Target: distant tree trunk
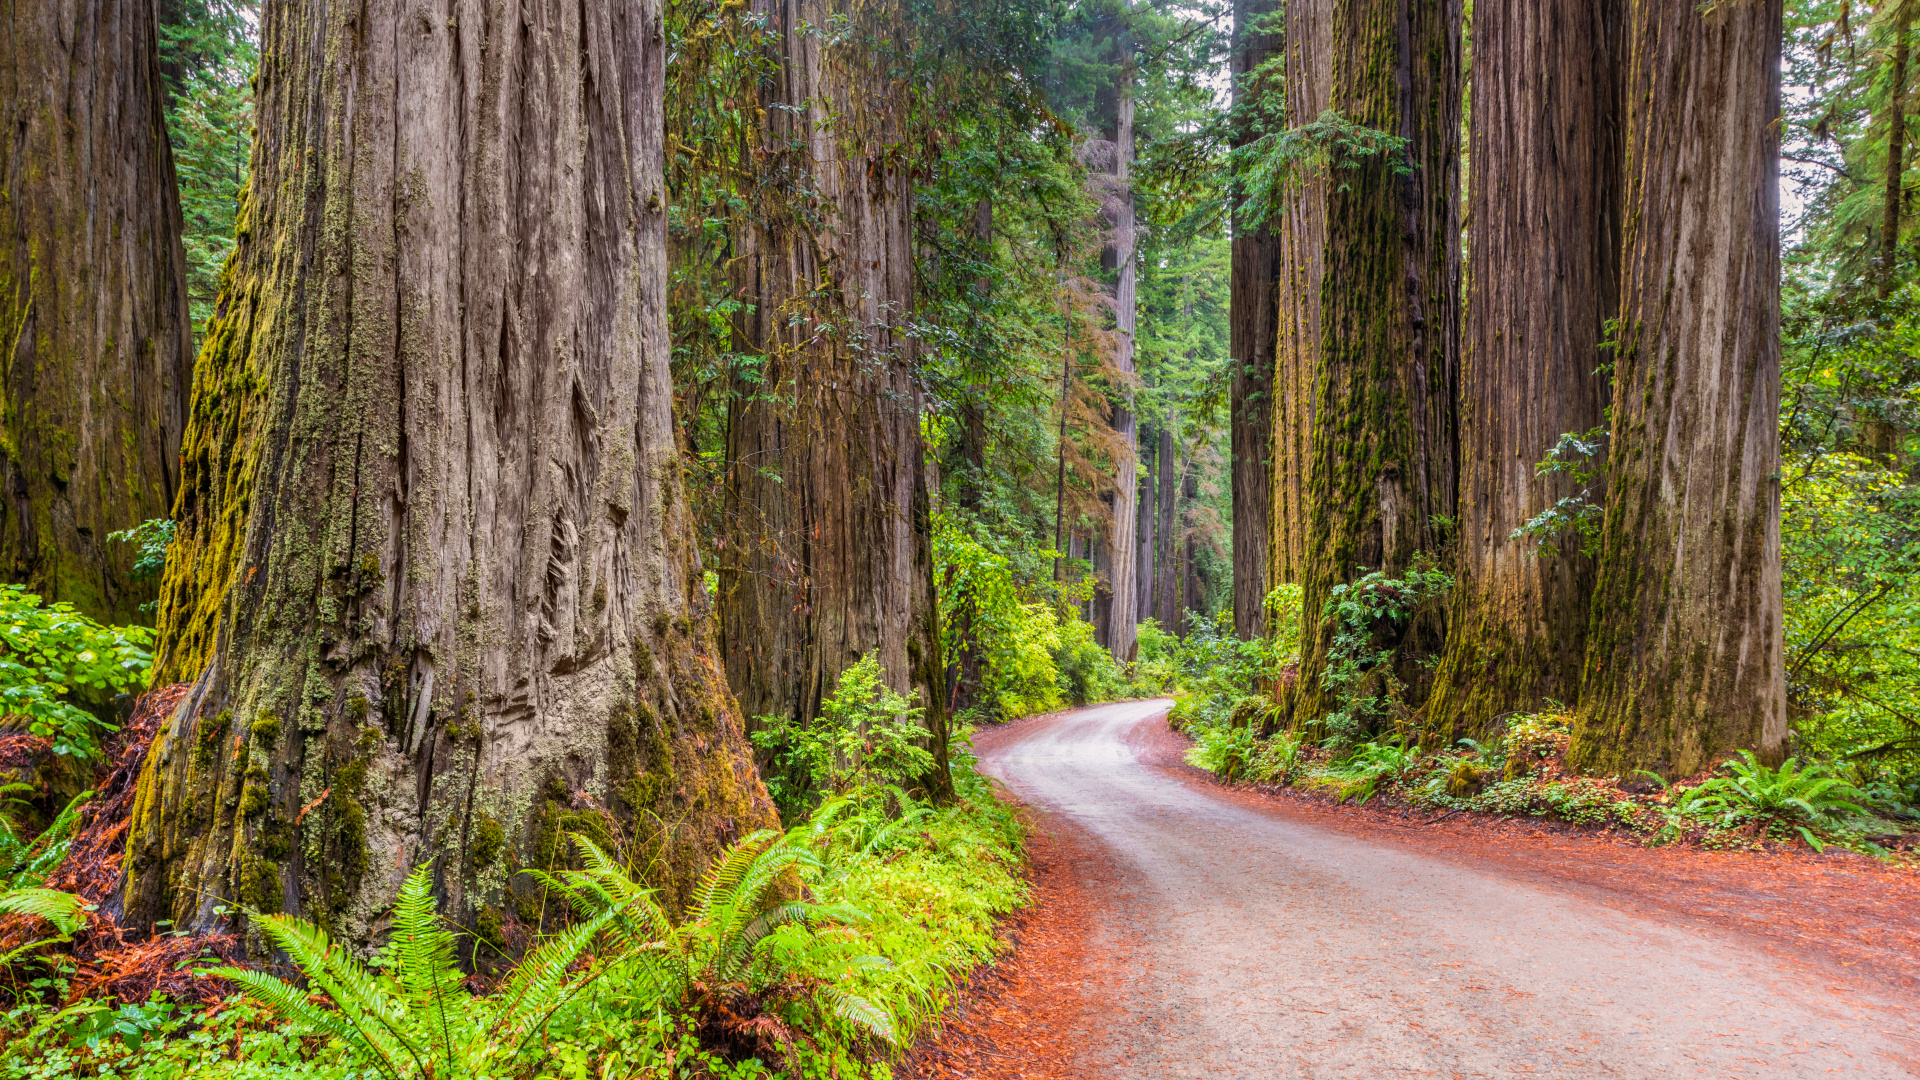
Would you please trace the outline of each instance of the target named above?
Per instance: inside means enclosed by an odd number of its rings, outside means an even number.
[[[1897,258],[1904,194],[1906,123],[1905,106],[1912,12],[1911,0],[1897,0],[1892,19],[1893,44],[1887,109],[1888,129],[1888,153],[1883,196],[1883,218],[1880,241],[1878,296],[1883,301],[1889,299],[1897,283]]]
[[[166,129],[153,4],[116,0],[13,4],[0,33],[0,110],[6,133],[0,151],[0,339],[6,349],[0,367],[0,579],[24,583],[50,600],[70,602],[91,616],[122,623],[145,620],[139,608],[154,595],[154,584],[131,579],[132,550],[107,543],[107,534],[171,513],[192,362],[179,203]]]
[[[1209,618],[1213,615],[1207,605],[1205,588],[1199,573],[1198,540],[1190,519],[1186,524],[1185,532],[1182,589],[1184,610],[1199,612]],[[1194,506],[1198,503],[1198,480],[1194,463],[1189,455],[1184,461],[1181,497],[1190,515]]]
[[[1268,587],[1304,581],[1309,523],[1309,485],[1321,334],[1322,293],[1327,235],[1325,178],[1309,174],[1273,223],[1277,263],[1271,427],[1273,435],[1267,566]],[[1308,124],[1332,106],[1332,0],[1302,0],[1287,7],[1287,42],[1285,54],[1285,122],[1290,128]]]
[[[1179,630],[1178,588],[1179,584],[1178,539],[1175,523],[1176,490],[1181,482],[1177,464],[1173,419],[1169,420],[1160,430],[1157,453],[1158,539],[1155,562],[1154,594],[1156,605],[1155,615],[1163,630],[1174,633]]]
[[[1671,777],[1691,775],[1738,747],[1778,760],[1786,741],[1779,505],[1779,260],[1777,168],[1781,0],[1699,7],[1638,0],[1629,7],[1622,296],[1605,523],[1581,695],[1570,757],[1580,767],[1616,775],[1643,768]]]
[[[1161,462],[1157,455],[1158,440],[1155,431],[1149,427],[1142,435],[1140,443],[1145,466],[1141,471],[1137,502],[1135,579],[1136,585],[1136,623],[1151,618],[1154,612],[1153,586],[1156,570],[1157,484],[1160,478]]]
[[[1264,599],[1270,589],[1269,543],[1272,518],[1276,302],[1284,303],[1276,288],[1282,272],[1276,222],[1255,225],[1243,219],[1235,222],[1231,244],[1229,312],[1231,478],[1233,518],[1233,608],[1235,633],[1246,640],[1266,633]],[[1254,118],[1284,98],[1284,81],[1257,72],[1283,48],[1283,36],[1261,25],[1281,8],[1277,0],[1235,0],[1231,66],[1233,103],[1243,116],[1234,136],[1235,145],[1244,145],[1259,137],[1261,124]]]
[[[257,138],[239,243],[201,361],[185,448],[179,542],[162,591],[160,677],[197,681],[153,745],[141,781],[128,847],[127,912],[137,925],[220,926],[219,903],[300,913],[364,941],[410,868],[430,861],[453,910],[496,939],[502,921],[539,919],[541,897],[516,868],[566,862],[571,831],[631,844],[629,864],[652,867],[670,899],[685,899],[711,852],[774,819],[721,671],[675,443],[667,334],[661,5],[527,7],[490,19],[426,20],[404,5],[271,0],[262,11]]]
[[[805,725],[835,691],[841,671],[874,652],[890,686],[922,703],[936,761],[926,785],[940,799],[950,794],[947,753],[947,702],[936,615],[929,484],[919,424],[922,393],[912,374],[911,339],[899,328],[912,307],[911,179],[903,162],[861,150],[904,139],[908,87],[890,82],[869,52],[868,31],[903,16],[889,8],[868,12],[847,38],[824,37],[830,10],[819,0],[756,0],[779,36],[778,75],[765,89],[765,170],[783,191],[737,225],[735,268],[738,295],[749,307],[738,326],[746,348],[765,355],[764,368],[737,386],[729,422],[728,554],[720,570],[727,675],[748,717],[775,715]],[[782,200],[815,191],[821,225],[810,225]],[[834,323],[834,334],[818,333],[819,321]]]
[[[1577,699],[1594,565],[1573,537],[1559,537],[1560,555],[1539,554],[1537,541],[1512,539],[1515,530],[1552,505],[1584,490],[1564,474],[1537,476],[1534,464],[1548,458],[1561,434],[1587,432],[1602,424],[1608,389],[1601,344],[1618,301],[1621,27],[1617,0],[1515,0],[1478,9],[1474,25],[1474,53],[1467,328],[1462,374],[1460,534],[1455,548],[1456,582],[1447,648],[1428,706],[1428,727],[1451,741],[1464,733],[1483,734],[1490,719],[1505,712],[1538,710],[1548,697],[1569,704]]]
[[[1446,531],[1442,520],[1455,514],[1456,364],[1458,326],[1459,5],[1451,0],[1334,0],[1331,105],[1347,119],[1408,139],[1402,163],[1376,157],[1356,163],[1326,195],[1326,243],[1307,515],[1307,562],[1303,583],[1309,633],[1304,639],[1295,722],[1318,723],[1335,705],[1321,677],[1336,628],[1319,615],[1333,588],[1372,568],[1399,575],[1419,552],[1439,555]]]
[[[1135,372],[1136,289],[1137,275],[1135,216],[1129,171],[1134,150],[1134,70],[1130,58],[1122,65],[1117,100],[1111,192],[1105,210],[1109,234],[1103,253],[1103,266],[1115,274],[1114,299],[1115,335],[1114,367],[1129,381]],[[1120,443],[1111,502],[1113,518],[1107,536],[1110,601],[1106,607],[1106,645],[1116,659],[1129,663],[1133,659],[1137,616],[1135,558],[1137,481],[1136,426],[1130,387],[1122,387],[1111,411],[1110,424]]]

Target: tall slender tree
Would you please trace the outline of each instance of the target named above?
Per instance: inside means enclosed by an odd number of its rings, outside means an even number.
[[[104,619],[135,622],[154,587],[131,578],[132,551],[108,546],[108,533],[167,515],[173,501],[192,361],[179,202],[164,120],[165,106],[153,4],[128,0],[15,5],[0,29],[0,113],[7,133],[0,150],[0,339],[7,349],[0,375],[0,576]]]
[[[603,834],[617,820],[673,896],[685,897],[708,856],[727,841],[773,820],[721,670],[680,474],[667,361],[661,5],[515,5],[490,17],[426,18],[408,5],[271,0],[262,13],[257,137],[240,239],[200,365],[184,457],[178,540],[162,594],[160,671],[195,686],[155,740],[143,773],[128,845],[125,905],[134,922],[215,927],[237,901],[259,911],[297,911],[364,938],[412,865],[431,861],[453,908],[483,925],[541,910],[528,882],[506,870],[566,859],[568,830]]]
[[[1906,103],[1913,0],[1896,0],[1889,14],[1889,31],[1893,39],[1890,51],[1888,99],[1885,110],[1887,121],[1887,156],[1883,195],[1883,211],[1877,272],[1879,297],[1883,302],[1890,297],[1898,281],[1897,258],[1904,204],[1905,151],[1907,139]]]
[[[1130,382],[1135,373],[1136,308],[1138,267],[1134,196],[1130,179],[1134,147],[1135,96],[1133,83],[1136,75],[1130,39],[1122,38],[1123,56],[1115,88],[1115,120],[1109,194],[1102,213],[1109,233],[1102,255],[1102,268],[1113,274],[1114,368],[1120,378],[1109,421],[1117,442],[1111,503],[1112,521],[1105,535],[1108,592],[1106,642],[1115,659],[1130,661],[1135,652],[1138,586],[1134,551],[1137,529],[1137,424]]]
[[[912,307],[911,186],[905,160],[882,150],[904,139],[909,88],[885,37],[905,17],[897,7],[868,8],[845,32],[830,32],[832,11],[820,0],[757,0],[773,36],[775,78],[765,85],[763,144],[755,151],[769,178],[736,228],[735,286],[744,306],[737,330],[744,346],[765,358],[759,368],[740,370],[728,428],[730,534],[719,574],[727,675],[747,714],[810,722],[846,667],[874,652],[895,691],[920,696],[937,760],[927,783],[936,796],[948,795],[945,681],[939,647],[931,547],[930,495],[920,430],[921,390],[913,377],[912,342],[902,327]]]
[[[1480,8],[1475,15],[1468,280],[1466,337],[1462,370],[1460,533],[1455,552],[1456,583],[1448,644],[1428,707],[1429,727],[1451,737],[1480,732],[1499,713],[1539,709],[1546,698],[1572,703],[1577,695],[1594,567],[1576,539],[1559,538],[1557,555],[1514,535],[1517,529],[1563,499],[1578,498],[1589,487],[1564,472],[1537,474],[1563,434],[1584,435],[1602,426],[1608,385],[1602,343],[1618,300],[1619,216],[1620,4],[1615,0],[1519,0]]]
[[[1293,713],[1294,722],[1317,723],[1334,708],[1324,673],[1336,626],[1319,615],[1333,588],[1368,570],[1405,571],[1417,553],[1439,554],[1455,506],[1460,58],[1460,6],[1453,0],[1333,0],[1330,105],[1347,121],[1402,140],[1400,151],[1353,160],[1326,194],[1325,241],[1305,518],[1304,608],[1308,621]]]
[[[1778,126],[1781,0],[1701,5],[1635,0],[1628,6],[1623,267],[1606,510],[1584,675],[1569,759],[1583,768],[1620,773],[1643,768],[1671,777],[1694,773],[1734,748],[1755,748],[1765,757],[1781,757],[1786,739],[1780,547]]]
[[[1292,198],[1279,210],[1273,223],[1276,265],[1274,332],[1269,426],[1271,433],[1265,578],[1270,586],[1304,581],[1309,523],[1309,494],[1322,313],[1322,294],[1327,238],[1325,177],[1311,172],[1298,178]],[[1329,0],[1303,0],[1286,8],[1286,45],[1282,58],[1285,127],[1297,129],[1312,122],[1332,107],[1333,5]]]
[[[1248,639],[1265,633],[1264,599],[1270,588],[1269,550],[1274,479],[1275,385],[1276,319],[1287,301],[1278,285],[1284,272],[1279,232],[1285,224],[1250,220],[1243,214],[1232,225],[1230,284],[1230,422],[1233,523],[1233,614],[1236,633]],[[1274,70],[1286,37],[1270,24],[1282,11],[1278,0],[1234,0],[1230,67],[1235,146],[1244,146],[1259,137],[1276,105],[1286,103],[1290,87],[1283,71]],[[1311,47],[1302,41],[1296,45],[1303,52]]]

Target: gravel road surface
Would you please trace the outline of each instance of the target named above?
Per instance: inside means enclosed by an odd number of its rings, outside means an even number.
[[[1148,761],[1143,749],[1164,723],[1165,700],[1093,707],[985,733],[977,739],[984,771],[1002,780],[1047,823],[1085,835],[1109,863],[1088,932],[1102,967],[1099,1037],[1060,1049],[1084,1075],[1120,1078],[1431,1077],[1915,1077],[1920,1050],[1908,1004],[1775,957],[1737,935],[1720,936],[1601,905],[1590,897],[1338,832],[1236,799]]]

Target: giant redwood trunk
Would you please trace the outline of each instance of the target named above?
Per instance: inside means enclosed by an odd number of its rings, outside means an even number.
[[[1335,707],[1322,677],[1336,627],[1319,615],[1333,588],[1373,569],[1399,575],[1419,552],[1438,555],[1455,505],[1455,413],[1458,287],[1459,6],[1452,0],[1335,0],[1332,7],[1331,103],[1346,119],[1406,139],[1403,152],[1355,161],[1326,192],[1325,244],[1306,516],[1306,557],[1302,584],[1307,621],[1294,722],[1317,723]]]
[[[1605,487],[1576,483],[1565,473],[1538,476],[1534,465],[1550,456],[1561,433],[1585,433],[1602,425],[1608,387],[1602,344],[1618,298],[1620,25],[1617,0],[1515,0],[1481,7],[1474,22],[1474,64],[1466,337],[1462,366],[1460,533],[1456,549],[1456,584],[1446,653],[1428,704],[1428,726],[1451,741],[1465,733],[1481,734],[1494,716],[1577,700],[1594,566],[1573,536],[1554,538],[1558,554],[1544,553],[1538,541],[1512,538],[1516,529],[1560,500]]]
[[[1137,276],[1136,218],[1131,181],[1134,134],[1133,68],[1130,56],[1122,65],[1116,95],[1116,121],[1109,189],[1102,215],[1108,232],[1102,255],[1103,268],[1114,274],[1114,365],[1122,380],[1109,418],[1120,449],[1115,459],[1111,526],[1103,536],[1110,602],[1106,606],[1105,642],[1115,659],[1130,663],[1135,654],[1138,587],[1135,553],[1138,493],[1136,452],[1137,420],[1132,408],[1135,352]]]
[[[1609,774],[1644,768],[1670,777],[1688,775],[1741,747],[1778,759],[1786,741],[1779,508],[1779,249],[1776,181],[1782,8],[1779,0],[1701,6],[1636,0],[1628,8],[1623,269],[1606,516],[1571,761]]]
[[[11,5],[0,30],[0,236],[0,487],[0,579],[22,582],[49,599],[71,602],[90,615],[118,622],[135,622],[153,587],[130,578],[132,555],[127,546],[107,544],[108,533],[170,514],[192,362],[178,198],[166,132],[153,3],[133,0],[39,1]]]
[[[729,533],[719,562],[727,675],[748,717],[777,716],[805,725],[835,691],[840,673],[867,653],[876,653],[889,685],[923,705],[937,763],[927,783],[937,797],[948,792],[945,685],[935,605],[928,482],[919,425],[922,394],[911,373],[911,342],[902,328],[912,305],[911,180],[900,160],[869,148],[897,145],[904,136],[907,87],[891,82],[867,35],[899,13],[870,11],[845,34],[824,35],[829,9],[818,0],[764,0],[763,9],[777,43],[776,79],[764,90],[766,201],[742,219],[736,235],[735,282],[746,308],[739,325],[745,347],[765,357],[755,375],[737,382],[729,424]],[[807,191],[818,203],[795,206]]]
[[[1274,359],[1279,249],[1272,221],[1256,223],[1243,214],[1234,223],[1230,254],[1229,309],[1231,492],[1233,515],[1233,614],[1236,634],[1249,640],[1266,633],[1264,599],[1270,588],[1268,544],[1271,525]],[[1284,80],[1271,74],[1268,63],[1281,52],[1283,37],[1266,24],[1280,8],[1276,0],[1235,0],[1231,68],[1233,104],[1239,114],[1234,143],[1243,146],[1260,135],[1261,120],[1285,92]]]
[[[1295,192],[1272,221],[1275,267],[1273,353],[1268,425],[1271,431],[1266,549],[1268,587],[1303,582],[1306,569],[1313,428],[1321,338],[1321,287],[1325,269],[1327,179],[1320,174],[1299,176]],[[1301,0],[1288,6],[1283,68],[1286,127],[1295,128],[1311,123],[1332,105],[1332,0]]]
[[[666,334],[662,14],[657,0],[614,6],[513,2],[430,19],[405,3],[274,0],[263,8],[256,147],[237,251],[201,363],[185,450],[179,546],[162,595],[162,670],[195,686],[154,743],[142,777],[129,844],[125,904],[136,921],[214,926],[220,902],[302,913],[364,938],[411,867],[430,862],[452,906],[498,944],[501,924],[542,918],[541,899],[516,869],[564,861],[574,831],[619,845],[677,899],[719,846],[773,820],[719,664],[674,443]]]

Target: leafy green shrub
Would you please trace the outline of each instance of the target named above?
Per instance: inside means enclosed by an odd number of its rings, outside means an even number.
[[[1096,642],[1092,625],[1074,616],[1061,624],[1053,654],[1061,697],[1075,706],[1119,699],[1124,695],[1125,679],[1110,653]]]
[[[1343,761],[1326,770],[1328,776],[1340,782],[1338,798],[1353,799],[1363,805],[1378,793],[1381,784],[1397,782],[1414,768],[1422,755],[1418,746],[1408,746],[1396,740],[1361,744]]]
[[[1258,746],[1257,733],[1248,728],[1223,724],[1201,723],[1191,728],[1189,733],[1195,737],[1194,745],[1186,751],[1185,761],[1230,781],[1239,778],[1245,771]]]
[[[1450,593],[1454,580],[1428,556],[1417,552],[1404,578],[1394,578],[1381,571],[1369,572],[1353,582],[1333,587],[1321,613],[1334,628],[1322,677],[1323,686],[1334,694],[1336,707],[1322,722],[1330,745],[1341,746],[1370,734],[1404,728],[1408,717],[1405,684],[1398,669],[1399,654],[1414,616],[1422,609],[1439,603]]]
[[[870,653],[841,672],[835,693],[822,702],[820,715],[804,727],[791,724],[787,717],[761,717],[752,738],[756,745],[775,753],[776,771],[768,777],[770,790],[785,812],[794,813],[823,793],[841,794],[861,784],[912,784],[933,769],[933,755],[920,744],[931,736],[920,720],[923,710],[884,684],[876,655]]]
[[[92,759],[99,755],[101,734],[115,729],[87,708],[104,709],[113,694],[143,691],[151,676],[153,631],[140,627],[108,627],[92,621],[64,602],[44,606],[41,598],[17,585],[0,585],[0,715],[23,719],[32,735],[50,740],[53,753]]]
[[[956,662],[964,649],[978,650],[983,668],[982,685],[976,688],[981,707],[996,718],[1011,719],[1060,706],[1060,678],[1054,657],[1060,645],[1058,620],[1051,603],[1024,595],[1016,581],[1011,560],[988,549],[943,513],[936,519],[934,547],[940,594],[942,648],[949,662]]]
[[[158,576],[165,568],[170,546],[175,536],[176,523],[169,519],[149,519],[131,529],[108,533],[108,542],[123,542],[133,545],[136,558],[131,570],[134,579]]]

